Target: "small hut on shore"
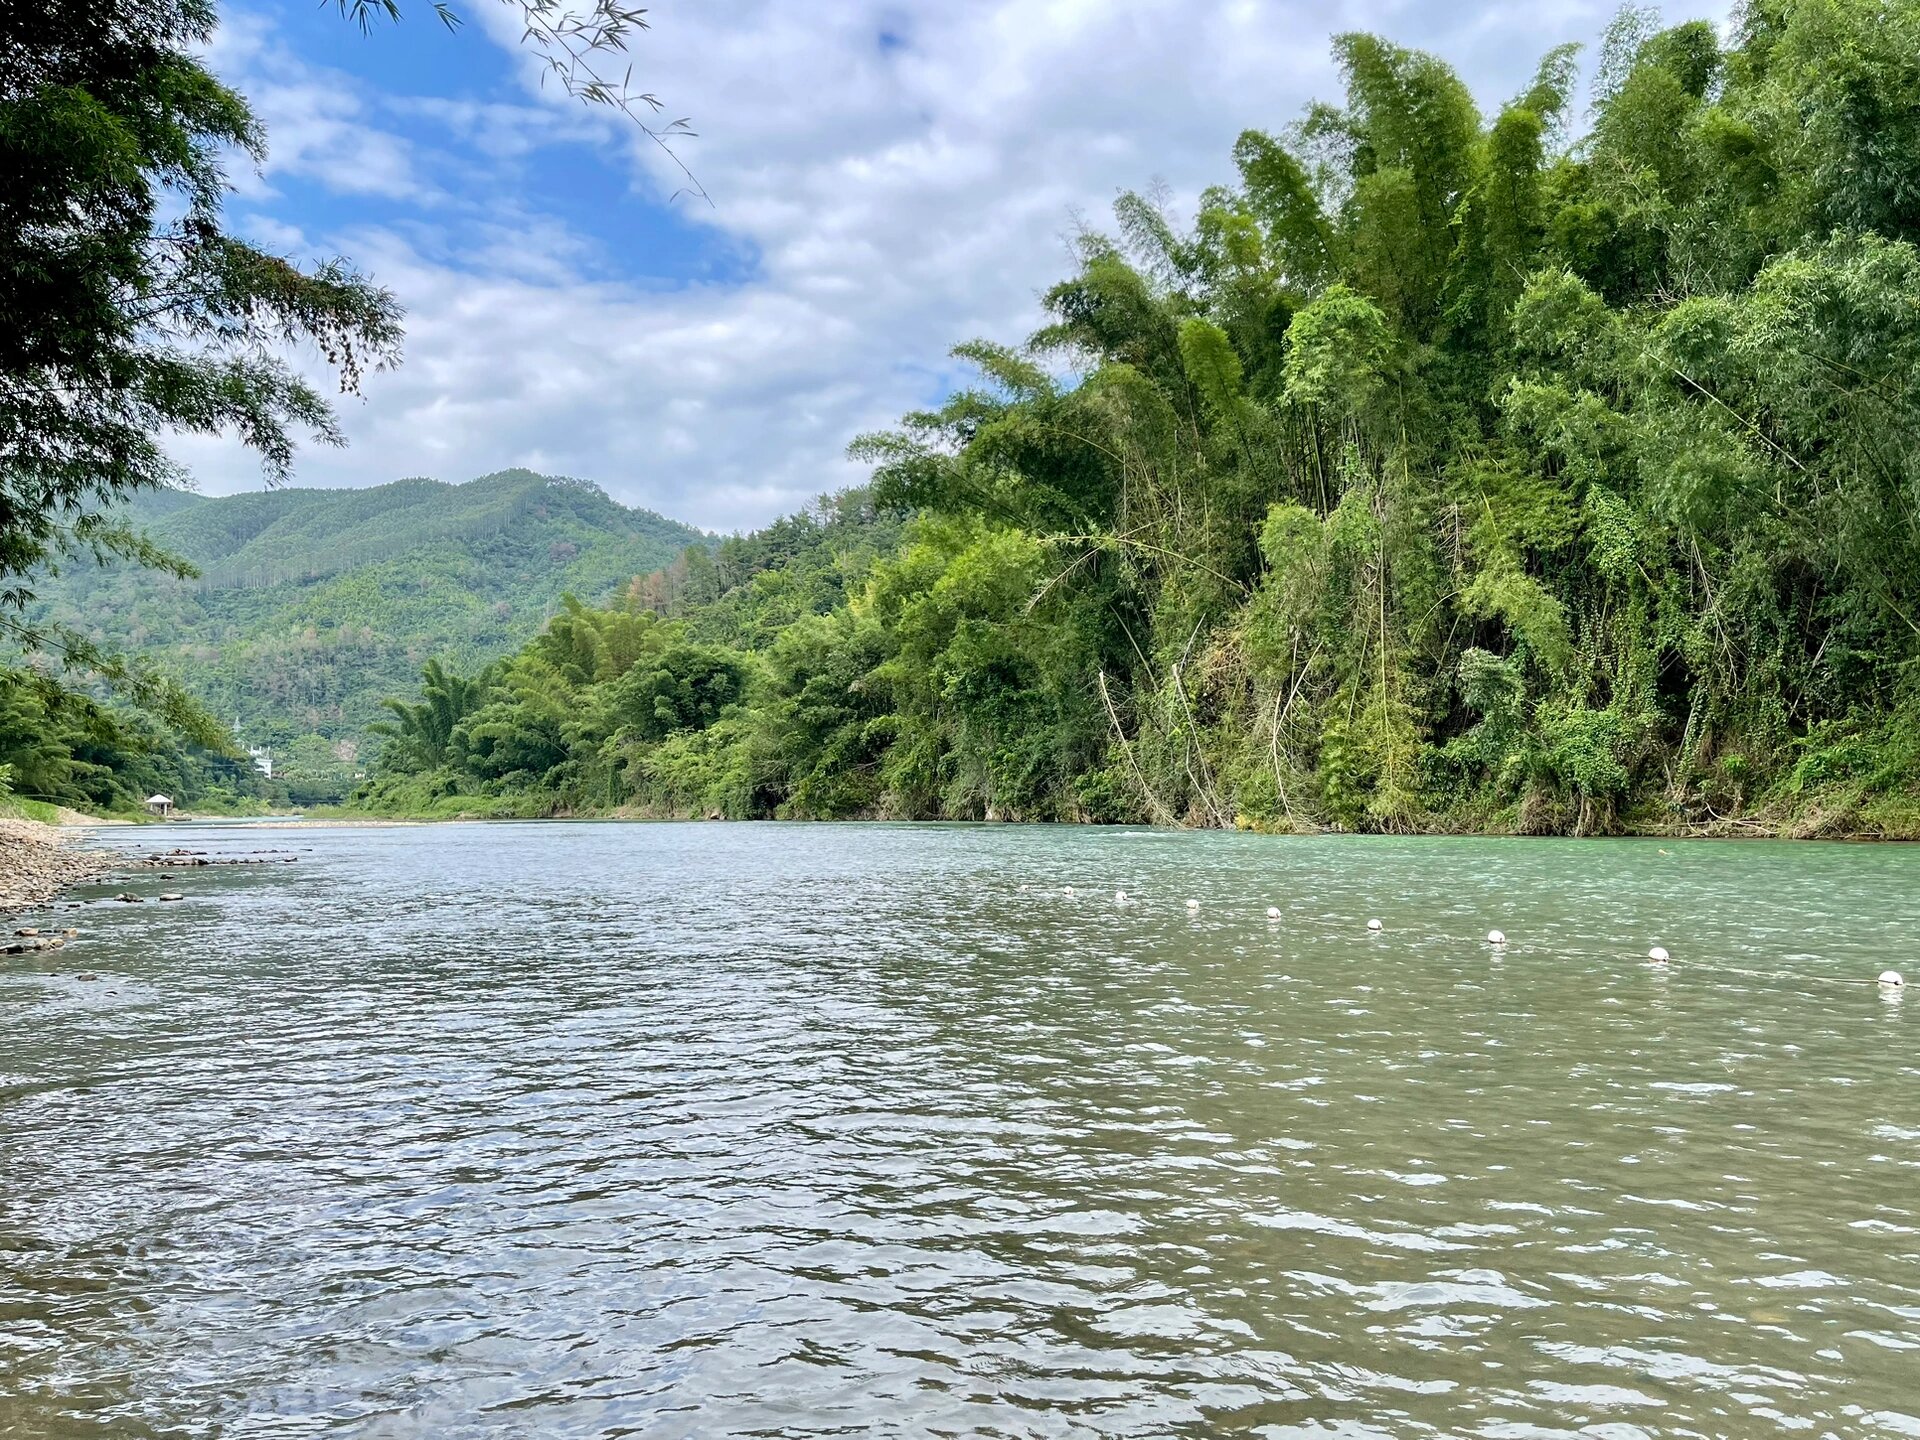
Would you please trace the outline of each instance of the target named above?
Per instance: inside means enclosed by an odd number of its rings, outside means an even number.
[[[166,818],[173,808],[174,802],[171,797],[157,793],[148,797],[145,803],[150,813],[160,818]]]

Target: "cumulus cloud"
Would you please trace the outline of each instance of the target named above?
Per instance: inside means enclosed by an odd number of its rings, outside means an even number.
[[[269,168],[240,167],[233,176],[240,196],[258,202],[275,194],[268,174],[305,178],[341,195],[374,195],[426,205],[442,197],[441,188],[415,167],[408,142],[370,122],[369,105],[348,79],[307,65],[275,40],[271,26],[258,16],[241,13],[228,20],[219,30],[209,59],[219,73],[246,76],[245,93],[273,139]]]
[[[373,483],[413,473],[458,480],[513,464],[591,478],[622,499],[714,528],[750,527],[862,476],[842,455],[848,438],[934,399],[953,378],[945,352],[973,335],[1017,342],[1040,322],[1039,292],[1064,274],[1076,215],[1102,221],[1117,191],[1161,181],[1180,210],[1207,184],[1230,179],[1230,144],[1243,127],[1280,128],[1336,86],[1326,42],[1333,31],[1367,28],[1447,56],[1489,106],[1518,91],[1551,44],[1596,37],[1612,7],[1604,0],[1455,7],[1359,0],[1333,5],[1245,0],[998,0],[966,5],[850,0],[670,3],[635,42],[636,71],[674,113],[695,116],[701,138],[679,147],[713,200],[671,202],[719,254],[752,258],[728,281],[661,279],[644,246],[593,238],[511,196],[476,205],[453,178],[474,156],[509,167],[538,146],[583,145],[618,155],[625,174],[660,204],[684,181],[644,138],[538,88],[523,56],[526,90],[485,100],[368,94],[348,78],[309,72],[259,25],[239,31],[221,58],[267,116],[274,152],[265,183],[282,168],[332,187],[406,194],[419,216],[341,231],[310,218],[302,238],[313,253],[345,251],[398,293],[410,313],[406,363],[341,407],[351,449],[303,455],[300,484]],[[191,442],[179,451],[210,491],[257,484],[257,472],[233,443]],[[510,8],[469,0],[499,45],[515,45]],[[257,223],[287,249],[288,231],[265,196]],[[464,150],[437,149],[425,123],[461,134]]]

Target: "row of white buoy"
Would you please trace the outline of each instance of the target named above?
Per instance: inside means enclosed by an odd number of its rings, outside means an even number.
[[[1885,989],[1902,989],[1905,981],[1898,971],[1888,970],[1880,973],[1876,983]],[[1649,950],[1646,957],[1649,963],[1658,966],[1668,965],[1672,956],[1664,946],[1654,945]],[[1496,949],[1504,948],[1508,942],[1504,932],[1496,928],[1487,932],[1486,943]],[[1123,888],[1113,892],[1116,906],[1127,907],[1135,903]],[[1377,934],[1384,931],[1384,924],[1378,917],[1367,920],[1367,931]],[[1266,918],[1272,922],[1283,918],[1279,906],[1269,905],[1266,909]],[[1188,914],[1197,914],[1201,907],[1198,898],[1189,898],[1184,902]],[[1075,897],[1073,886],[1064,886],[1062,893],[1069,898]],[[1022,884],[1021,889],[1024,893],[1028,887]]]

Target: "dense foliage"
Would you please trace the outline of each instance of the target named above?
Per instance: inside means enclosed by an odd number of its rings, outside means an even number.
[[[805,552],[739,577],[683,575],[606,612],[571,608],[515,659],[454,687],[443,675],[403,717],[367,801],[547,810],[616,804],[740,815],[1020,816],[1383,829],[1466,827],[1579,832],[1751,818],[1807,829],[1913,829],[1920,730],[1920,5],[1911,0],[1752,0],[1724,48],[1705,22],[1665,29],[1623,12],[1600,53],[1589,124],[1573,123],[1574,54],[1554,50],[1522,93],[1488,117],[1442,61],[1360,34],[1334,42],[1347,93],[1277,136],[1247,132],[1235,146],[1236,183],[1207,192],[1186,228],[1140,195],[1122,198],[1116,236],[1084,235],[1078,272],[1047,295],[1052,322],[1024,347],[963,346],[984,381],[855,449],[876,464],[871,494],[810,525]],[[858,511],[914,516],[897,545]]]
[[[45,584],[32,617],[59,625],[103,648],[144,657],[185,683],[249,743],[273,748],[276,770],[297,778],[295,801],[338,800],[349,790],[370,725],[384,714],[380,699],[410,685],[427,656],[468,668],[511,651],[536,633],[566,592],[603,600],[638,572],[660,566],[689,544],[705,544],[699,532],[648,512],[628,510],[591,485],[515,470],[455,486],[424,479],[354,490],[278,490],[212,499],[166,491],[138,501],[123,514],[159,545],[193,563],[198,573],[182,579],[133,564],[77,566]]]
[[[265,808],[269,796],[248,758],[230,745],[196,743],[148,712],[77,691],[34,667],[0,665],[0,814],[10,813],[26,801],[31,806],[63,806],[95,813],[140,814],[146,797],[158,791],[184,807],[231,813]]]
[[[612,809],[644,796],[661,809],[766,813],[781,801],[771,790],[756,797],[738,791],[748,780],[765,654],[793,643],[813,623],[830,624],[860,592],[874,564],[897,548],[903,528],[856,491],[749,536],[687,548],[672,564],[634,580],[611,608],[592,609],[569,597],[543,632],[516,655],[466,674],[429,661],[417,701],[388,701],[387,741],[374,775],[357,798],[364,806],[413,813],[543,814],[559,810]]]

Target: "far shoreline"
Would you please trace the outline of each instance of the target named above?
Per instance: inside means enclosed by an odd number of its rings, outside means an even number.
[[[1143,820],[1113,822],[860,815],[840,817],[751,817],[589,812],[540,815],[417,815],[225,816],[201,814],[159,822],[116,820],[75,823],[74,828],[128,828],[142,831],[176,825],[244,827],[250,829],[410,828],[447,825],[510,824],[787,825],[800,826],[897,825],[991,829],[1132,830],[1177,835],[1241,835],[1283,840],[1318,839],[1656,840],[1676,843],[1698,841],[1767,841],[1861,845],[1903,845],[1920,843],[1920,835],[1857,831],[1795,834],[1790,827],[1737,822],[1667,829],[1633,828],[1580,834],[1492,829],[1442,828],[1395,831],[1350,830],[1333,827],[1285,829],[1250,826],[1167,826]]]

